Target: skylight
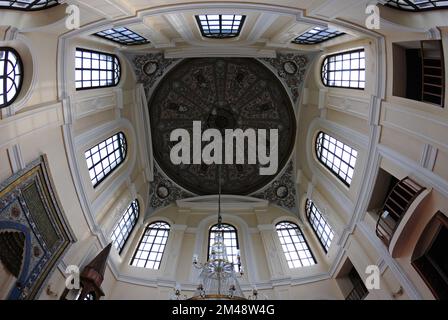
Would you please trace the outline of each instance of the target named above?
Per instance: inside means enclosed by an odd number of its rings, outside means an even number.
[[[0,0],[0,8],[13,9],[18,10],[31,11],[35,11],[48,8],[55,6],[59,4],[59,1],[53,0],[16,0],[6,1]]]
[[[389,0],[386,4],[387,6],[395,8],[402,10],[411,11],[421,11],[448,8],[448,1],[444,0]]]
[[[119,27],[115,28],[104,30],[97,33],[95,35],[123,45],[139,45],[149,43],[149,40],[132,31],[125,27]]]
[[[245,16],[241,15],[197,15],[196,18],[202,34],[204,37],[213,38],[228,38],[237,37],[240,33],[245,20]]]
[[[323,42],[345,34],[339,31],[329,28],[318,27],[314,27],[314,28],[302,34],[292,41],[293,43],[300,44],[316,44],[321,43]]]

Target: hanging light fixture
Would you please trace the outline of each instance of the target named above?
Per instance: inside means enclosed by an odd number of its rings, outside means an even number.
[[[239,284],[238,279],[244,275],[244,269],[241,263],[240,254],[238,253],[236,266],[228,257],[222,230],[221,201],[221,166],[218,169],[218,218],[217,231],[215,235],[214,242],[211,246],[210,251],[210,256],[207,262],[200,263],[196,254],[193,258],[193,266],[201,271],[199,278],[199,284],[195,293],[191,300],[246,300]]]

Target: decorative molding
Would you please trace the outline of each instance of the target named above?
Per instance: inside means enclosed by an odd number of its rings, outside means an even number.
[[[6,147],[12,144],[16,144],[23,138],[32,134],[34,135],[43,130],[47,130],[49,128],[60,127],[63,123],[63,117],[60,103],[55,102],[44,105],[37,106],[32,110],[28,111],[5,118],[0,121],[0,132],[3,132],[0,136],[0,148]]]
[[[344,96],[333,94],[327,94],[327,100],[326,107],[341,112],[363,119],[367,120],[369,117],[370,109],[369,111],[370,105],[370,101],[367,99],[357,98],[348,96]],[[320,105],[320,98],[319,100],[319,107]]]
[[[20,30],[19,29],[15,27],[9,26],[4,34],[4,39],[3,37],[2,41],[12,41],[16,40],[19,34],[20,34]]]
[[[247,37],[249,44],[254,43],[254,42],[259,40],[263,35],[279,17],[279,15],[278,14],[268,13],[261,13],[258,17],[251,31]]]
[[[245,196],[225,195],[221,195],[221,207],[222,211],[226,212],[235,211],[241,213],[241,211],[249,211],[253,212],[255,210],[266,209],[270,203],[266,200],[263,200]],[[184,210],[186,209],[193,212],[208,211],[218,211],[218,196],[214,195],[210,195],[208,196],[203,196],[191,198],[181,199],[176,201],[177,207]]]
[[[441,148],[448,152],[448,139],[446,139],[446,132],[448,132],[448,122],[422,111],[411,109],[408,107],[393,105],[389,103],[383,103],[383,108],[381,124],[383,126],[398,130],[411,136],[429,143],[438,148]]]
[[[433,171],[436,162],[438,151],[438,149],[429,144],[425,144],[423,147],[420,163],[420,165],[424,168],[430,170],[428,171]]]
[[[166,50],[165,57],[168,59],[192,58],[205,57],[243,57],[266,58],[276,58],[276,51],[271,49],[249,48],[242,47],[238,46],[227,45],[224,47],[205,47],[206,51],[203,47],[190,47],[179,49],[174,48]]]
[[[153,170],[154,162],[153,164],[152,143],[151,134],[149,116],[147,108],[147,101],[145,92],[144,88],[142,84],[137,84],[135,91],[136,108],[133,108],[134,112],[134,120],[136,124],[136,132],[137,142],[140,147],[139,150],[140,161],[143,167],[146,182],[149,182],[153,180]]]
[[[371,0],[326,0],[320,3],[316,6],[308,10],[308,15],[313,16],[327,20],[334,20],[347,11],[347,10],[352,9],[355,7],[363,6]]]
[[[11,165],[13,173],[17,173],[17,172],[22,170],[26,167],[24,162],[19,144],[15,144],[10,147],[7,148],[7,150]]]
[[[327,99],[328,89],[326,88],[319,88],[318,93],[318,103],[317,105],[319,110],[325,109],[327,104]]]
[[[434,28],[430,28],[427,32],[427,39],[430,40],[440,40],[442,39],[442,35],[441,30],[437,27],[432,27]]]
[[[106,21],[109,21],[120,18],[134,15],[135,13],[130,7],[130,5],[125,3],[121,0],[103,0],[95,1],[93,4],[92,1],[80,0],[70,0],[70,3],[78,5],[83,7],[90,11],[94,12],[100,16],[106,18]]]
[[[117,97],[118,99],[118,94],[113,92],[99,92],[96,95],[83,97],[76,93],[71,101],[73,109],[72,112],[76,120],[92,115],[96,113],[101,112],[108,110],[117,108],[118,106]]]
[[[387,263],[385,262],[383,258],[379,258],[376,264],[378,267],[380,271],[380,273],[382,276],[388,267]]]

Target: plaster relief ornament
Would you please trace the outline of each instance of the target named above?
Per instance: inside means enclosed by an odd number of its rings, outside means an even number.
[[[194,58],[181,60],[165,74],[163,78],[154,89],[148,105],[154,157],[156,163],[163,173],[179,187],[196,195],[208,195],[217,193],[218,166],[222,166],[222,194],[249,195],[261,190],[275,179],[289,161],[294,147],[296,135],[296,119],[292,102],[284,86],[278,76],[257,59],[247,58]],[[295,69],[293,64],[288,69]]]

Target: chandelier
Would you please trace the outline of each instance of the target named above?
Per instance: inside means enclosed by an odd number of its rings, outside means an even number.
[[[193,266],[201,271],[199,277],[199,284],[191,300],[246,300],[239,284],[238,279],[244,275],[244,269],[241,263],[240,255],[238,251],[236,266],[228,257],[222,229],[221,202],[221,167],[218,167],[218,218],[217,231],[215,234],[214,242],[210,248],[210,255],[208,261],[204,263],[200,263],[196,254],[193,258]]]
[[[256,287],[254,287],[250,296],[246,299],[237,280],[244,275],[244,268],[241,263],[241,257],[239,251],[237,253],[237,262],[235,263],[229,259],[224,239],[222,224],[221,207],[221,166],[218,169],[218,222],[215,235],[214,240],[210,248],[210,253],[208,261],[204,263],[199,262],[198,255],[193,255],[193,265],[196,269],[201,270],[197,287],[193,297],[188,300],[250,300],[267,299],[267,297],[259,293]],[[187,297],[181,291],[180,285],[176,285],[172,299],[175,300],[187,300]]]

